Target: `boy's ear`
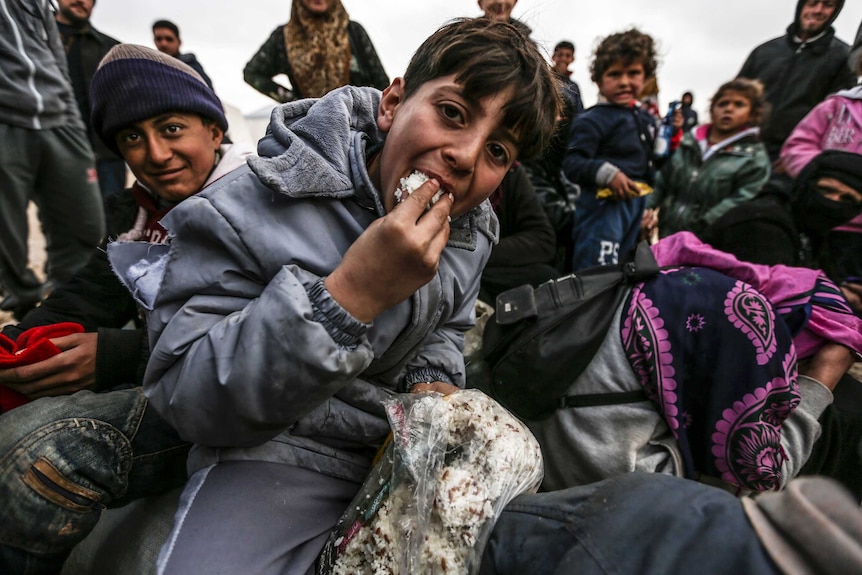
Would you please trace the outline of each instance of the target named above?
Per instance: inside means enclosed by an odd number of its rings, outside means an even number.
[[[214,123],[210,124],[210,129],[212,136],[212,140],[215,145],[216,149],[221,146],[224,136],[224,132],[221,127],[220,127]]]
[[[382,131],[387,133],[390,129],[397,109],[404,99],[404,80],[400,77],[396,77],[388,87],[383,92],[378,110],[378,128]]]

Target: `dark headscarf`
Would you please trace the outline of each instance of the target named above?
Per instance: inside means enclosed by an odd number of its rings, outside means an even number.
[[[828,150],[815,157],[802,171],[797,178],[793,189],[791,206],[794,217],[800,230],[815,238],[822,237],[832,229],[853,219],[862,212],[862,202],[843,202],[831,200],[824,197],[815,189],[818,181],[822,178],[833,178],[862,193],[862,155],[844,151]]]

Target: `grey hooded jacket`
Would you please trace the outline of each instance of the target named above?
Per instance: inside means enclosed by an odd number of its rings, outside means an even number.
[[[153,309],[148,319],[152,352],[143,387],[153,406],[178,430],[181,436],[197,444],[190,463],[190,472],[219,460],[246,459],[281,462],[360,482],[365,476],[371,457],[389,431],[380,401],[418,382],[441,380],[464,387],[463,333],[474,321],[473,307],[481,273],[496,235],[497,223],[487,202],[453,222],[448,246],[443,251],[436,277],[408,299],[365,325],[351,316],[326,292],[322,281],[338,265],[347,249],[372,222],[385,214],[381,199],[366,171],[366,150],[384,142],[375,120],[381,92],[372,88],[344,87],[318,100],[303,100],[279,106],[258,149],[259,155],[197,196],[185,200],[161,222],[173,236],[169,252],[158,263],[132,266],[144,272],[125,274],[139,301]],[[111,248],[114,266],[124,269],[123,244]]]
[[[55,128],[70,125],[84,130],[67,71],[67,62],[53,13],[47,0],[0,0],[0,97],[0,123],[38,130]]]

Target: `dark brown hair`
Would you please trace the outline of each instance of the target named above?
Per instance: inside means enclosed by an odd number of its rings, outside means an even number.
[[[645,78],[654,77],[657,67],[657,55],[654,39],[649,35],[641,32],[634,27],[624,32],[612,34],[601,40],[594,51],[591,67],[591,79],[598,84],[602,76],[608,68],[618,63],[628,66],[638,62],[643,65]]]
[[[765,121],[768,110],[768,105],[764,96],[764,89],[763,85],[760,81],[739,77],[721,85],[713,96],[710,101],[710,112],[712,112],[712,108],[717,101],[729,91],[737,92],[743,95],[750,103],[751,126],[760,126]]]
[[[538,47],[526,34],[513,25],[484,18],[465,18],[449,22],[425,40],[414,54],[404,75],[405,98],[409,98],[423,84],[438,78],[452,75],[463,88],[465,97],[477,101],[511,88],[513,94],[505,106],[503,123],[516,135],[520,159],[528,159],[539,154],[550,141],[561,106],[557,82]]]

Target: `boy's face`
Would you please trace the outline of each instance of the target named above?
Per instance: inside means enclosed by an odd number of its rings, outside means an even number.
[[[644,68],[642,62],[636,62],[626,65],[621,62],[617,62],[605,70],[600,79],[598,86],[599,91],[609,103],[620,105],[628,105],[639,98],[645,82]]]
[[[153,30],[154,38],[154,43],[158,51],[176,57],[179,53],[181,43],[178,37],[174,34],[172,30],[168,28],[157,28]]]
[[[570,65],[574,62],[574,52],[567,48],[558,48],[553,52],[552,60],[556,71],[561,74],[566,74]]]
[[[222,130],[214,123],[207,124],[195,113],[172,112],[135,123],[116,134],[116,142],[124,159],[139,182],[162,198],[174,202],[180,201],[198,192],[205,182],[215,165],[215,153],[221,144],[223,136]]]
[[[454,218],[467,212],[481,203],[497,188],[517,157],[518,149],[515,136],[503,125],[504,107],[511,96],[510,89],[497,93],[477,102],[466,99],[460,85],[454,81],[454,75],[427,81],[405,99],[402,78],[396,78],[384,92],[378,112],[378,124],[381,130],[388,133],[383,149],[369,165],[369,174],[383,196],[383,203],[388,213],[396,204],[394,193],[401,179],[418,170],[439,182],[442,190],[453,195],[454,201],[450,216]]]
[[[740,92],[730,90],[723,93],[718,99],[713,102],[710,110],[711,114],[712,128],[719,136],[728,137],[750,126],[753,119],[750,100]]]
[[[511,17],[512,12],[517,0],[478,0],[479,7],[487,18],[497,21],[508,22]]]

